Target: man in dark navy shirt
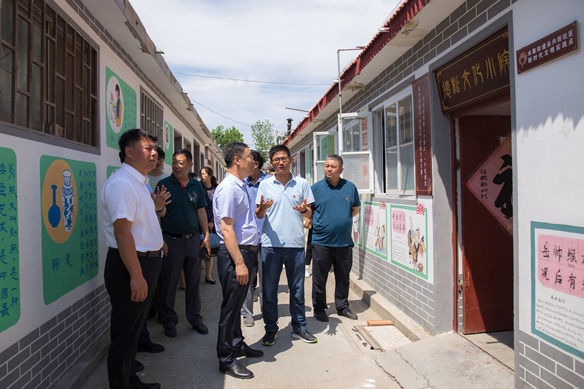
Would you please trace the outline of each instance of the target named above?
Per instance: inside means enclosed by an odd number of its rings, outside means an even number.
[[[327,157],[324,168],[325,178],[312,186],[312,190],[315,200],[311,205],[313,212],[312,252],[313,258],[313,277],[312,296],[315,319],[322,321],[329,321],[326,312],[326,284],[329,271],[332,265],[334,266],[335,282],[335,304],[338,314],[355,320],[358,316],[350,310],[348,301],[349,285],[349,277],[352,265],[352,254],[353,242],[351,234],[353,217],[358,214],[360,205],[359,195],[356,186],[351,182],[339,177],[343,171],[343,159],[339,156],[334,154]]]
[[[208,224],[205,208],[206,203],[204,191],[200,182],[189,177],[188,174],[193,165],[191,152],[185,149],[174,152],[172,166],[173,172],[171,176],[159,181],[158,186],[163,187],[171,194],[171,202],[166,205],[166,215],[160,219],[164,240],[168,247],[168,255],[163,261],[160,280],[161,298],[158,320],[164,327],[166,336],[176,337],[178,317],[174,309],[177,284],[181,268],[184,270],[186,285],[186,313],[187,319],[192,327],[201,334],[205,334],[209,332],[203,321],[200,313],[201,307],[201,302],[199,290],[201,269],[199,254],[201,231],[205,237],[203,243],[209,254],[210,250]]]

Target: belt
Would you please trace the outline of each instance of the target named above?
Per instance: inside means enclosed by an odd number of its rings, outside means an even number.
[[[161,250],[152,251],[148,251],[142,252],[144,251],[136,251],[138,257],[153,258],[161,258],[164,256],[162,248]],[[119,249],[110,247],[110,249],[119,254]]]
[[[189,239],[195,235],[195,233],[183,234],[175,234],[167,232],[164,232],[164,234],[168,235],[171,237],[176,238]]]
[[[256,252],[259,250],[260,246],[258,245],[240,245],[238,246],[241,250],[242,249],[248,250]]]

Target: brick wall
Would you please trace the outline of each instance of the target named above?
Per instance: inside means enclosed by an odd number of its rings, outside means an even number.
[[[580,360],[576,359],[569,354],[565,353],[543,341],[522,331],[518,330],[515,333],[517,338],[516,345],[516,386],[519,388],[565,388],[569,389],[584,388],[584,363]]]
[[[53,387],[58,381],[77,360],[109,327],[110,306],[108,293],[102,285],[10,346],[0,354],[0,389],[26,389],[39,388],[44,389]]]

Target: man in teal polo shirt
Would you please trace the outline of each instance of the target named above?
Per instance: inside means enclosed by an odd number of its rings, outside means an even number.
[[[343,158],[334,154],[327,157],[324,168],[325,178],[312,186],[312,190],[315,200],[311,205],[313,213],[312,251],[313,259],[313,277],[312,296],[314,312],[314,317],[318,320],[326,322],[328,318],[326,312],[326,285],[328,274],[332,264],[334,266],[335,282],[335,304],[338,314],[356,321],[357,315],[350,310],[348,301],[349,285],[349,277],[352,265],[352,254],[353,242],[351,234],[353,217],[358,214],[360,205],[359,195],[356,186],[351,182],[340,177],[343,170]]]
[[[184,270],[186,285],[185,299],[186,305],[186,315],[191,327],[203,335],[209,332],[203,321],[200,313],[201,307],[201,302],[199,290],[201,269],[199,254],[200,242],[200,234],[202,230],[205,237],[203,243],[210,254],[209,234],[205,207],[206,203],[205,196],[201,183],[189,177],[188,173],[193,168],[192,155],[189,150],[184,149],[174,152],[172,166],[172,175],[160,181],[157,186],[164,188],[171,194],[171,202],[166,205],[166,215],[160,219],[164,240],[168,247],[168,255],[163,261],[160,279],[161,301],[157,320],[164,326],[165,334],[170,337],[177,337],[176,326],[178,322],[178,317],[174,309],[177,284],[181,268]]]

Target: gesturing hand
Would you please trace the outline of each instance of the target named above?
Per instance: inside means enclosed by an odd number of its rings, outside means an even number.
[[[265,196],[261,195],[259,207],[260,212],[263,212],[272,206],[274,200],[272,199],[265,201],[264,202],[264,197]]]
[[[301,205],[295,206],[293,206],[293,208],[301,213],[305,213],[307,209],[306,198],[305,198]]]
[[[152,194],[152,196],[156,210],[160,210],[164,208],[167,204],[171,204],[172,200],[170,200],[171,194],[167,191],[166,187],[162,185],[156,188],[156,192]]]

